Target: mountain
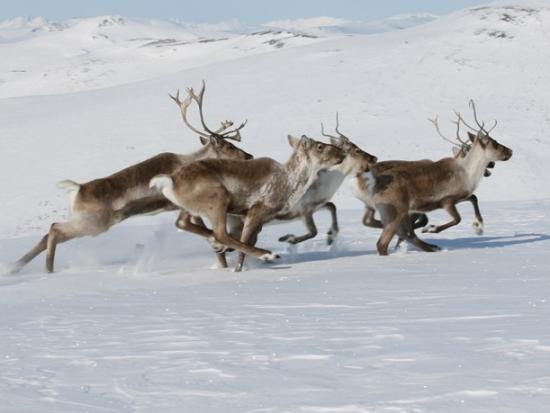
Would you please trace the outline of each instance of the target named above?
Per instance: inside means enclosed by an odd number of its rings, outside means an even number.
[[[261,30],[240,33],[228,30],[231,25],[192,25],[169,21],[146,19],[130,19],[118,16],[101,16],[93,18],[81,18],[55,23],[39,18],[30,20],[16,19],[0,23],[0,54],[9,57],[0,61],[0,97],[65,93],[106,87],[153,78],[185,69],[211,63],[318,41],[313,36],[283,31]]]
[[[352,21],[340,18],[322,17],[287,20],[272,21],[265,24],[264,26],[306,33],[313,35],[324,36],[339,34],[353,35],[362,34],[373,34],[409,28],[430,22],[438,17],[428,13],[395,16],[387,19],[374,21]]]

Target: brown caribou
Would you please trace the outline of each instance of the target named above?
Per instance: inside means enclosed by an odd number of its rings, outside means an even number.
[[[461,218],[456,208],[456,204],[470,198],[491,163],[497,161],[507,161],[512,155],[512,151],[489,136],[489,131],[478,121],[474,101],[470,102],[478,128],[474,128],[467,124],[458,112],[458,127],[463,124],[477,133],[468,132],[469,142],[460,139],[461,144],[467,146],[462,157],[444,158],[438,161],[421,161],[401,164],[388,169],[375,165],[368,174],[364,175],[366,185],[365,189],[373,205],[380,215],[383,230],[377,244],[377,249],[380,255],[387,255],[389,242],[396,234],[424,251],[434,251],[438,248],[419,239],[414,232],[410,217],[410,213],[424,213],[443,207],[452,217],[451,221],[443,225],[427,227],[425,232],[439,232],[459,223]],[[439,131],[437,119],[434,123]]]
[[[70,194],[70,217],[68,221],[52,224],[48,233],[26,254],[15,263],[11,271],[15,273],[43,251],[47,249],[46,266],[47,272],[53,272],[55,253],[57,244],[79,237],[88,236],[96,236],[107,231],[111,227],[134,215],[149,214],[178,209],[154,188],[149,187],[150,179],[159,174],[170,174],[185,165],[198,160],[212,158],[242,160],[252,159],[251,155],[233,145],[228,140],[241,141],[240,130],[245,126],[245,122],[235,129],[227,130],[234,124],[230,121],[224,121],[216,131],[209,130],[204,121],[202,102],[205,89],[204,81],[198,98],[190,88],[187,97],[183,102],[179,97],[179,92],[174,96],[170,96],[179,106],[184,123],[195,133],[199,135],[203,147],[197,151],[186,155],[171,153],[162,153],[144,161],[126,168],[109,176],[80,184],[70,180],[61,181],[58,185]],[[200,116],[204,131],[200,131],[191,125],[187,118],[187,111],[193,100],[198,103]]]
[[[282,164],[270,158],[260,158],[249,161],[225,160],[203,160],[184,166],[172,175],[161,175],[151,180],[151,186],[159,189],[171,201],[182,209],[177,225],[181,229],[200,235],[221,246],[237,250],[265,261],[275,260],[277,256],[270,251],[258,248],[253,245],[262,226],[273,219],[278,215],[287,213],[292,210],[315,180],[319,171],[336,166],[344,160],[343,151],[335,146],[316,141],[304,135],[299,139],[289,135],[288,140],[294,150],[287,162]],[[240,215],[244,217],[244,221],[240,240],[231,237],[227,230],[228,215]],[[193,222],[192,217],[206,217],[211,224],[212,230]],[[242,262],[238,262],[235,271],[242,271]]]

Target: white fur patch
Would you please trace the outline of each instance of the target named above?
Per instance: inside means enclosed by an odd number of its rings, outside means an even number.
[[[149,186],[151,188],[156,188],[161,191],[164,196],[173,203],[181,207],[175,194],[173,188],[173,181],[171,177],[167,175],[158,175],[151,179]]]
[[[74,205],[80,186],[79,184],[71,180],[64,180],[57,183],[57,187],[64,190],[68,193],[70,202],[70,210],[72,214],[74,210]]]

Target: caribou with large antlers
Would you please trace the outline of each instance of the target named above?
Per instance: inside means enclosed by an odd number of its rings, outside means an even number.
[[[284,165],[270,158],[261,158],[245,162],[233,160],[203,160],[184,166],[172,175],[161,175],[152,179],[150,185],[159,189],[171,201],[182,209],[177,225],[181,229],[203,236],[211,241],[266,261],[270,261],[278,257],[271,252],[252,245],[263,224],[270,221],[279,214],[285,214],[292,210],[315,180],[319,171],[339,164],[345,159],[342,150],[333,145],[325,144],[304,136],[299,139],[289,136],[289,142],[295,151]],[[244,216],[244,223],[240,240],[231,237],[227,231],[228,214]],[[211,230],[192,222],[193,216],[207,217],[213,229]],[[238,271],[242,270],[242,260],[234,270]]]
[[[224,121],[216,131],[211,130],[205,125],[202,105],[205,88],[204,81],[198,97],[192,89],[188,89],[188,95],[185,100],[181,101],[178,93],[171,97],[179,107],[184,122],[192,131],[200,136],[203,147],[197,151],[187,155],[171,153],[163,153],[122,170],[112,175],[81,184],[69,180],[61,181],[58,185],[70,194],[70,219],[66,222],[52,224],[48,233],[26,254],[15,263],[12,272],[16,272],[42,252],[47,249],[46,267],[48,272],[53,272],[55,253],[57,244],[79,237],[88,236],[95,236],[107,231],[112,226],[134,215],[149,214],[178,209],[154,188],[149,187],[150,180],[155,176],[161,174],[171,174],[184,165],[203,159],[215,158],[241,160],[252,159],[251,155],[233,145],[227,139],[241,141],[240,131],[247,122],[232,130],[228,130],[234,123],[230,121]],[[200,117],[204,131],[199,130],[191,125],[187,117],[187,111],[193,101],[198,104]]]
[[[428,227],[426,232],[438,232],[458,224],[461,219],[456,207],[456,203],[469,199],[477,187],[487,168],[492,162],[509,160],[513,152],[489,136],[489,131],[478,120],[474,101],[469,101],[473,111],[477,129],[467,124],[457,111],[457,129],[463,124],[477,133],[468,132],[469,142],[460,138],[456,145],[464,151],[464,155],[460,157],[442,159],[436,162],[424,161],[405,164],[384,170],[375,165],[366,176],[368,192],[374,206],[381,216],[381,221],[384,228],[377,244],[379,255],[387,255],[389,244],[395,233],[425,251],[434,251],[438,248],[419,239],[414,232],[410,217],[410,213],[424,213],[436,209],[443,208],[451,215],[452,220],[444,225]],[[440,130],[436,119],[435,124],[440,134],[444,137]]]

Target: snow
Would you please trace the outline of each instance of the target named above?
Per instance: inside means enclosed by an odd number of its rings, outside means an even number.
[[[549,56],[541,51],[550,47],[550,1],[501,1],[426,21],[413,27],[366,31],[367,23],[325,18],[307,21],[270,23],[258,29],[232,23],[206,25],[111,16],[55,22],[20,19],[0,23],[0,191],[0,396],[3,412],[134,412],[145,411],[264,412],[545,412],[550,401],[549,256],[550,235],[549,138]],[[329,214],[318,213],[319,236],[292,249],[276,241],[282,234],[306,231],[300,222],[264,228],[258,244],[283,255],[274,265],[248,259],[248,270],[240,274],[213,269],[214,259],[205,240],[175,231],[173,213],[131,220],[98,237],[75,240],[57,247],[56,274],[44,274],[44,256],[39,256],[16,277],[1,274],[39,239],[52,223],[67,216],[68,196],[54,187],[63,178],[83,182],[103,176],[164,151],[187,153],[199,147],[198,141],[182,124],[179,112],[167,95],[187,86],[199,87],[201,79],[208,81],[205,99],[207,122],[249,119],[240,144],[247,152],[283,161],[290,155],[287,133],[319,136],[321,120],[329,129],[338,109],[342,131],[378,159],[437,159],[451,154],[450,145],[439,138],[426,118],[439,114],[443,132],[454,136],[453,108],[469,117],[468,99],[474,98],[485,122],[499,121],[494,137],[515,151],[511,160],[498,164],[476,191],[485,220],[485,236],[475,236],[470,205],[460,205],[463,223],[440,234],[421,234],[445,250],[431,254],[402,249],[385,258],[376,256],[375,244],[379,231],[361,227],[362,205],[345,185],[333,199],[339,208],[341,234],[336,246],[329,248],[325,242]],[[443,223],[448,217],[440,212],[429,215],[431,223]]]
[[[378,257],[372,249],[378,232],[359,227],[360,210],[341,211],[342,231],[338,247],[329,251],[322,237],[288,252],[275,241],[280,234],[301,229],[301,224],[268,227],[262,234],[263,244],[283,253],[282,261],[270,266],[249,260],[250,270],[242,273],[208,270],[214,260],[202,239],[173,231],[173,217],[163,217],[162,223],[115,227],[105,238],[84,239],[59,247],[58,274],[40,274],[43,262],[33,262],[24,275],[4,278],[1,283],[0,336],[2,340],[0,391],[5,412],[56,411],[124,412],[129,411],[282,412],[486,412],[545,412],[550,401],[550,330],[546,327],[550,312],[548,248],[550,244],[550,202],[516,202],[484,204],[488,235],[477,238],[468,224],[473,218],[469,205],[461,205],[466,224],[428,239],[446,248],[442,253],[399,252],[389,257]],[[2,260],[6,260],[36,240],[32,237],[2,241]],[[329,227],[328,214],[320,213],[319,227],[322,233]]]

